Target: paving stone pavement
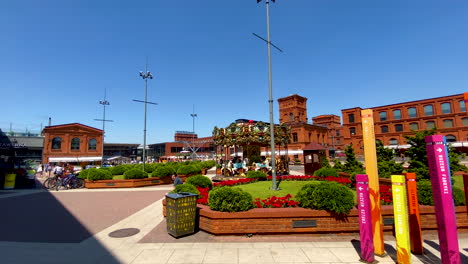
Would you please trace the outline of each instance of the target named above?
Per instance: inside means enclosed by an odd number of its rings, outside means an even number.
[[[5,264],[40,263],[108,263],[148,264],[153,263],[180,263],[184,264],[195,263],[217,264],[272,263],[359,263],[359,241],[348,237],[326,236],[322,237],[314,236],[304,239],[305,236],[256,236],[252,239],[241,237],[234,238],[229,241],[210,241],[205,235],[197,237],[199,241],[188,238],[174,239],[164,242],[144,242],[145,238],[151,231],[164,222],[161,198],[99,231],[79,243],[48,243],[3,241],[0,233],[0,263]],[[421,256],[413,255],[412,259],[413,263],[441,263],[437,239],[429,239],[424,242],[425,254]],[[387,237],[385,243],[385,248],[388,255],[384,257],[376,257],[377,261],[383,263],[396,263],[395,240],[391,237]],[[124,192],[147,192],[152,195],[164,191],[168,192],[173,187],[169,185],[144,188],[128,189]],[[459,242],[462,263],[468,263],[468,236],[460,233]],[[4,197],[19,197],[48,191],[40,190],[17,190],[0,196],[0,204],[5,201]],[[137,234],[127,237],[116,238],[110,237],[108,233],[127,228],[135,228],[139,230]],[[123,190],[72,190],[62,192],[67,194],[78,193],[86,194],[96,192],[103,193]],[[58,224],[56,228],[52,228],[50,232],[61,232],[65,227]],[[45,225],[30,219],[32,224],[36,224],[38,229]],[[155,234],[162,236],[161,232]]]

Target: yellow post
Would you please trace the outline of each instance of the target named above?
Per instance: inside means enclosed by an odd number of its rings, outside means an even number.
[[[381,206],[379,188],[379,184],[377,164],[377,159],[375,143],[374,125],[373,118],[373,113],[371,109],[360,110],[361,112],[363,135],[364,149],[366,173],[369,178],[369,187],[371,206],[371,212],[373,233],[374,253],[379,256],[384,256],[385,254],[383,235],[383,224],[381,212]]]
[[[410,243],[409,234],[408,213],[407,198],[405,181],[405,177],[401,175],[391,175],[394,215],[395,231],[397,250],[397,262],[406,264],[411,262]]]

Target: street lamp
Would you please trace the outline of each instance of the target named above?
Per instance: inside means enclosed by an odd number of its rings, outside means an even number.
[[[269,103],[270,125],[270,147],[271,151],[272,173],[272,190],[280,190],[277,186],[276,175],[276,168],[275,153],[276,155],[275,146],[274,127],[273,106],[272,83],[272,76],[271,53],[271,48],[272,44],[270,38],[270,17],[269,6],[270,0],[265,0],[266,6],[266,10],[267,38],[266,43],[267,41],[268,59],[268,68],[269,90]],[[261,2],[263,0],[257,0],[257,3]],[[255,35],[265,41],[264,39],[255,34]],[[280,49],[273,45],[273,46],[281,51]],[[275,2],[275,0],[270,1]]]
[[[105,130],[105,122],[113,122],[113,120],[106,120],[105,116],[106,114],[106,106],[111,104],[106,100],[106,90],[105,88],[104,100],[100,101],[99,100],[99,104],[103,105],[103,118],[101,119],[93,119],[97,121],[102,121],[103,125],[102,131],[103,129],[102,143],[102,147],[101,168],[104,164],[104,148]]]
[[[198,114],[194,113],[194,106],[193,107],[193,113],[191,114],[190,114],[193,119],[193,127],[192,134],[193,132],[192,139],[192,147],[193,145],[192,149],[193,153],[192,154],[192,160],[195,160],[196,153],[195,150],[195,145],[194,141],[195,133],[194,126],[195,128],[195,117],[197,117],[197,115]]]
[[[144,72],[140,71],[139,75],[145,80],[145,94],[144,101],[138,100],[134,100],[132,101],[144,103],[144,128],[143,147],[143,158],[142,156],[143,164],[143,171],[145,171],[146,153],[146,132],[147,108],[147,104],[152,104],[157,105],[157,103],[149,102],[147,100],[147,83],[148,79],[153,79],[153,75],[148,71],[148,66],[146,63],[146,72]]]

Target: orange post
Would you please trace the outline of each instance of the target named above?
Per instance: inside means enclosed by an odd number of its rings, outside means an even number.
[[[463,188],[465,195],[465,202],[467,209],[467,214],[468,212],[468,174],[466,173],[464,173],[463,176]]]
[[[409,221],[410,233],[411,251],[415,254],[422,255],[424,251],[423,244],[421,225],[418,199],[416,179],[416,173],[402,173],[406,177],[407,185],[408,205]]]

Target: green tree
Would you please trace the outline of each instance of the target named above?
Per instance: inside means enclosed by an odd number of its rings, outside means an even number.
[[[401,163],[397,163],[394,159],[395,155],[392,149],[384,148],[384,144],[380,141],[376,141],[376,149],[378,165],[378,171],[379,177],[388,178],[390,178],[391,175],[396,174],[400,174],[402,173],[404,169]]]
[[[416,173],[418,180],[423,179],[430,179],[426,147],[425,138],[426,136],[430,136],[436,134],[436,128],[432,128],[434,129],[419,131],[415,132],[414,136],[405,136],[407,143],[412,146],[406,151],[406,155],[410,158],[408,171]],[[448,154],[450,167],[450,171],[452,176],[455,171],[466,171],[467,167],[460,164],[460,160],[463,156],[456,152],[455,148],[448,146]]]
[[[360,170],[362,171],[363,167],[362,163],[359,162],[356,158],[353,146],[352,144],[346,146],[345,151],[346,161],[344,165],[344,171],[348,173],[351,173],[355,171]]]

